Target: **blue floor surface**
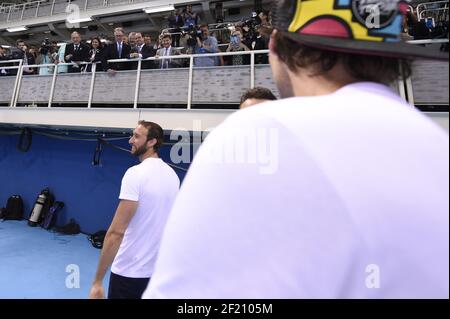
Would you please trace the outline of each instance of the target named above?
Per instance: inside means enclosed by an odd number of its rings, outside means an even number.
[[[83,299],[88,297],[89,289],[94,277],[100,254],[100,250],[93,247],[84,234],[73,236],[61,235],[47,231],[39,227],[29,227],[26,222],[10,221],[0,222],[0,298],[7,299],[13,298],[18,299]],[[104,283],[105,291],[107,291],[109,278],[109,272],[105,277]]]

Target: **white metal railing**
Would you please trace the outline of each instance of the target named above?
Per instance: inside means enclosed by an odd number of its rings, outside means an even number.
[[[269,53],[268,49],[260,51],[235,52],[206,54],[201,54],[153,57],[146,59],[125,59],[109,60],[108,63],[137,63],[136,78],[133,89],[133,97],[128,101],[122,104],[133,104],[133,108],[137,109],[139,105],[139,96],[141,84],[142,68],[142,63],[149,61],[160,62],[166,60],[189,60],[187,94],[186,107],[184,108],[191,111],[193,103],[194,71],[204,69],[206,67],[199,67],[195,65],[195,59],[232,56],[250,56],[250,64],[240,66],[250,68],[250,79],[248,88],[255,88],[255,66],[256,68],[255,57],[258,55],[264,55]],[[17,75],[15,79],[13,91],[10,101],[9,107],[15,108],[18,104],[19,96],[22,84],[24,68],[32,68],[53,67],[53,71],[48,102],[48,107],[51,108],[53,103],[58,74],[58,70],[60,66],[66,66],[75,65],[72,63],[48,64],[44,65],[23,65],[23,60],[11,60],[9,61],[0,61],[0,65],[3,64],[20,63],[18,66],[12,66],[0,67],[0,69],[8,70],[13,69],[17,69]],[[414,105],[414,99],[412,79],[408,79],[399,79],[397,84],[399,89],[399,94]],[[91,108],[94,101],[94,93],[96,77],[99,73],[97,70],[97,64],[93,63],[91,73],[81,73],[90,77],[90,83],[87,101],[87,108]],[[448,43],[448,39],[437,40],[411,41],[411,43],[418,44]],[[207,67],[206,69],[220,69],[222,67]],[[220,101],[211,101],[211,104],[220,103]],[[85,62],[81,65],[88,65],[92,63]],[[99,104],[110,103],[107,101],[103,101]],[[448,91],[448,80],[445,90]],[[159,65],[158,69],[162,69]]]
[[[448,20],[448,16],[449,2],[448,0],[444,1],[439,1],[422,3],[417,5],[416,10],[417,16],[419,20],[426,18],[424,15],[428,12],[435,13],[442,15],[446,20]]]
[[[188,96],[187,101],[187,109],[191,109],[193,100],[193,82],[195,63],[195,59],[200,58],[232,56],[241,56],[250,55],[250,65],[247,66],[250,68],[250,88],[255,88],[255,55],[268,54],[269,50],[261,50],[259,51],[229,52],[225,53],[203,54],[182,55],[154,57],[145,59],[124,59],[108,60],[108,63],[128,63],[133,62],[137,63],[137,74],[134,92],[133,108],[137,110],[139,102],[139,92],[143,62],[151,61],[178,60],[189,60]],[[10,107],[16,107],[18,102],[21,87],[23,78],[23,72],[24,68],[31,68],[54,67],[53,75],[48,104],[48,108],[52,106],[59,66],[73,66],[73,63],[46,64],[44,65],[23,65],[23,60],[0,61],[0,63],[20,63],[19,66],[2,67],[2,69],[18,69],[13,92],[13,96],[11,100]],[[84,62],[79,65],[87,65],[92,64],[90,89],[89,90],[89,97],[87,103],[87,108],[91,108],[94,96],[94,89],[97,72],[97,64]]]
[[[2,22],[7,22],[37,17],[39,16],[39,10],[45,7],[50,7],[48,15],[51,16],[62,12],[55,12],[55,5],[60,4],[64,4],[67,6],[76,0],[40,0],[38,1],[28,2],[20,4],[12,4],[5,6],[0,7],[0,13],[4,13],[7,14],[6,19]],[[126,5],[132,3],[136,0],[123,0],[120,2],[111,3],[111,5],[108,0],[93,3],[89,3],[89,0],[80,0],[75,2],[78,4],[81,11],[85,11],[93,9],[107,7],[120,4]],[[33,14],[25,15],[25,11],[29,10],[35,10]],[[18,13],[13,20],[12,15],[17,12]]]

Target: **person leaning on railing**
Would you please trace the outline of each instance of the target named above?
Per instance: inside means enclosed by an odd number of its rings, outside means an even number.
[[[103,57],[102,66],[104,70],[111,74],[113,74],[117,71],[123,70],[127,70],[129,66],[127,64],[129,63],[109,63],[108,60],[123,59],[128,59],[130,55],[131,51],[131,47],[127,44],[124,41],[125,34],[123,28],[116,28],[114,31],[115,42],[111,44],[106,48],[105,53]]]
[[[68,73],[77,73],[81,72],[83,67],[81,64],[83,62],[89,62],[89,47],[81,42],[81,35],[77,32],[73,32],[71,35],[71,41],[73,42],[67,45],[65,51],[65,57],[64,59],[66,63],[73,63],[68,68]]]
[[[6,55],[5,50],[1,45],[0,48],[0,62],[4,61],[8,61],[9,60],[7,56]],[[2,66],[4,67],[7,65],[3,63],[0,63],[0,76],[4,76],[8,75],[8,74],[7,70],[1,68]]]
[[[158,50],[155,57],[159,58],[160,57],[173,56],[180,55],[180,52],[176,49],[172,47],[172,39],[170,35],[169,34],[165,34],[162,38],[162,48]],[[161,59],[159,66],[160,69],[176,68],[181,66],[182,61],[179,59]]]
[[[105,49],[102,43],[100,38],[97,36],[91,38],[90,48],[89,55],[89,62],[93,63],[97,63],[102,62],[104,54],[105,54]],[[88,64],[86,68],[86,72],[91,72],[92,70],[92,64]],[[101,69],[101,65],[96,66],[100,69]]]
[[[230,43],[227,49],[227,52],[237,52],[252,51],[243,43],[243,39],[242,32],[238,29],[232,33],[230,40]],[[237,55],[232,57],[232,65],[244,65],[245,60],[243,55]]]

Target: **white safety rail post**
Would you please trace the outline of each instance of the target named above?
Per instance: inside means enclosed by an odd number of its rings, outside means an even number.
[[[251,51],[251,55],[250,70],[250,87],[252,90],[255,86],[255,55],[254,51]]]
[[[17,76],[18,74],[17,80],[17,84],[15,92],[14,99],[13,107],[16,107],[19,96],[22,81],[23,73],[23,63],[21,63],[20,67],[19,65]]]
[[[55,3],[56,0],[53,0],[50,13],[50,16],[53,16],[54,11]]]
[[[22,9],[20,20],[23,20],[24,13],[26,5],[27,4],[23,4]]]
[[[10,6],[9,9],[7,18],[6,22],[9,22],[11,13],[13,6]]]
[[[405,81],[402,64],[400,62],[399,64],[399,70],[400,76],[397,81],[397,83],[399,91],[400,96],[405,100],[408,100],[407,94],[405,90]]]
[[[97,63],[92,63],[92,67],[91,71],[92,73],[91,77],[91,81],[89,93],[88,105],[88,109],[90,109],[92,105],[95,84],[96,72]]]
[[[42,2],[38,1],[37,4],[35,16],[36,19],[38,16],[39,11],[40,7],[40,3]]]
[[[53,74],[52,81],[49,98],[48,107],[49,108],[53,107],[52,106],[53,99],[54,97],[54,93],[56,82],[58,70],[58,65],[54,64],[54,70]]]
[[[140,81],[141,77],[142,63],[142,59],[139,59],[138,62],[137,74],[135,91],[134,104],[134,109],[136,109],[138,108],[139,94]],[[136,61],[136,59],[132,60],[130,61]]]
[[[189,71],[188,94],[188,98],[187,109],[190,110],[191,110],[192,106],[193,94],[193,83],[194,61],[194,57],[191,55],[189,58]]]

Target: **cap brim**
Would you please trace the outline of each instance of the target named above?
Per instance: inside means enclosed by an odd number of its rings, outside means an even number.
[[[333,51],[372,55],[401,58],[418,58],[448,61],[449,59],[449,53],[431,50],[431,49],[419,45],[404,43],[406,42],[384,42],[362,41],[357,41],[350,39],[335,38],[310,35],[306,35],[284,31],[280,31],[284,35],[294,41],[311,47]]]

